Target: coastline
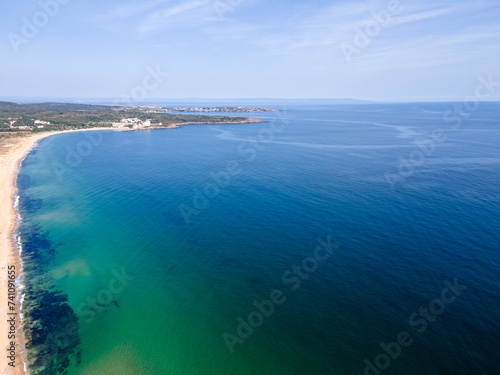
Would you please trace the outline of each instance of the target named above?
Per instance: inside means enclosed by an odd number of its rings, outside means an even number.
[[[181,126],[188,125],[205,125],[203,124],[212,125],[223,125],[242,124],[261,123],[264,121],[257,119],[244,119],[244,120],[232,122],[218,122],[212,123],[202,122],[198,122],[178,123],[170,124],[169,127],[149,127],[152,129],[165,129],[180,128]]]
[[[5,350],[0,357],[0,374],[28,375],[27,365],[25,357],[25,343],[21,317],[22,284],[22,265],[16,231],[19,219],[16,207],[17,185],[17,176],[23,160],[40,140],[53,135],[74,132],[101,130],[126,131],[141,130],[143,129],[116,129],[105,127],[107,128],[98,128],[57,131],[20,135],[3,139],[0,145],[0,182],[3,188],[0,203],[0,255],[1,259],[0,278],[0,344]],[[15,311],[16,315],[15,350],[15,367],[9,366],[10,361],[7,357],[7,352],[10,346],[9,332],[10,328],[8,321],[9,314],[8,284],[9,280],[8,275],[9,266],[15,266],[16,276],[16,286]],[[185,125],[207,124],[206,122],[172,124],[168,127],[153,127],[150,129],[175,129]],[[257,120],[252,120],[230,123],[231,124],[255,123],[263,121]]]
[[[0,372],[7,374],[26,374],[23,356],[25,346],[20,321],[20,309],[19,300],[21,296],[19,292],[21,279],[21,261],[19,255],[19,249],[14,237],[18,218],[14,205],[16,193],[16,185],[17,173],[22,161],[29,151],[33,148],[37,141],[51,134],[40,133],[35,135],[20,136],[7,139],[6,152],[0,158],[0,180],[3,192],[0,203],[0,236],[2,267],[0,275],[0,283],[2,288],[0,292],[0,337],[1,347],[6,349],[10,347],[8,316],[8,266],[15,266],[16,274],[16,304],[15,308],[16,316],[16,350],[15,367],[9,366],[9,360],[4,352],[0,358]]]
[[[0,357],[0,374],[25,375],[29,372],[24,370],[27,366],[25,362],[25,343],[20,320],[20,304],[22,285],[22,267],[16,235],[18,219],[18,214],[15,208],[15,203],[17,191],[16,183],[18,172],[22,162],[26,156],[39,140],[53,135],[72,132],[99,130],[112,130],[108,128],[91,128],[93,129],[70,130],[40,133],[10,137],[3,140],[2,147],[6,148],[0,156],[0,181],[2,188],[2,193],[0,203],[0,255],[1,259],[0,280],[0,344],[5,350]],[[16,315],[15,350],[15,367],[9,366],[10,361],[7,357],[7,350],[10,346],[9,332],[10,328],[8,321],[9,316],[8,301],[8,265],[15,266],[16,274],[16,302],[15,311]]]
[[[190,125],[224,125],[243,124],[262,123],[262,120],[254,119],[249,119],[247,120],[238,121],[232,122],[216,122],[212,123],[202,122],[196,122],[176,123],[170,124],[167,126],[152,126],[145,128],[138,128],[134,129],[126,128],[103,128],[106,129],[122,131],[148,130],[155,129],[155,130],[162,129],[178,129],[183,126]]]

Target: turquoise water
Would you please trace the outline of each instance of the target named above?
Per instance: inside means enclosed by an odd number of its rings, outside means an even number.
[[[47,138],[24,160],[18,182],[23,222],[20,229],[26,282],[25,312],[33,373],[52,374],[301,374],[498,374],[500,341],[499,257],[500,202],[499,103],[485,103],[461,122],[443,121],[443,114],[452,104],[317,106],[294,106],[253,116],[265,120],[262,124],[188,126],[174,130],[70,133]],[[468,287],[451,289],[445,281]],[[418,315],[420,307],[430,309],[428,315]],[[391,358],[380,345],[392,347]],[[410,345],[389,346],[399,340]]]

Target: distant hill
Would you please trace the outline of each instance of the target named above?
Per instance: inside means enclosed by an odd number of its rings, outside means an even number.
[[[106,110],[106,111],[119,109],[121,107],[115,106],[95,105],[72,103],[54,103],[56,102],[40,103],[18,104],[17,103],[7,102],[2,101],[0,104],[0,110],[24,110],[31,111],[29,110],[42,111],[82,111],[89,110],[93,111],[98,110]]]

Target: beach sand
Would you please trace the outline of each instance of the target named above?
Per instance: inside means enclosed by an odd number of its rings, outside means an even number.
[[[23,357],[24,349],[24,338],[22,334],[19,319],[19,301],[20,295],[19,290],[20,262],[18,248],[13,236],[16,228],[17,214],[14,207],[16,188],[16,172],[25,156],[40,139],[53,135],[72,131],[68,131],[39,133],[7,137],[0,140],[0,181],[2,188],[0,199],[0,324],[0,345],[4,349],[0,357],[0,374],[25,374]],[[17,281],[15,315],[10,315],[13,311],[9,310],[8,287],[8,266],[15,266]],[[14,316],[16,321],[15,344],[15,367],[9,366],[11,360],[7,358],[13,340],[9,339],[10,324],[7,319]],[[105,130],[96,128],[87,130]]]

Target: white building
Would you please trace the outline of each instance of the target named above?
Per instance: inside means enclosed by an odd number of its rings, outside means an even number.
[[[50,125],[51,123],[47,121],[37,120],[35,120],[34,123],[36,125]]]
[[[120,122],[112,123],[112,127],[117,128],[131,127],[135,129],[146,127],[150,127],[151,125],[151,120],[149,119],[145,121],[144,122],[137,118],[128,118],[120,120]]]

